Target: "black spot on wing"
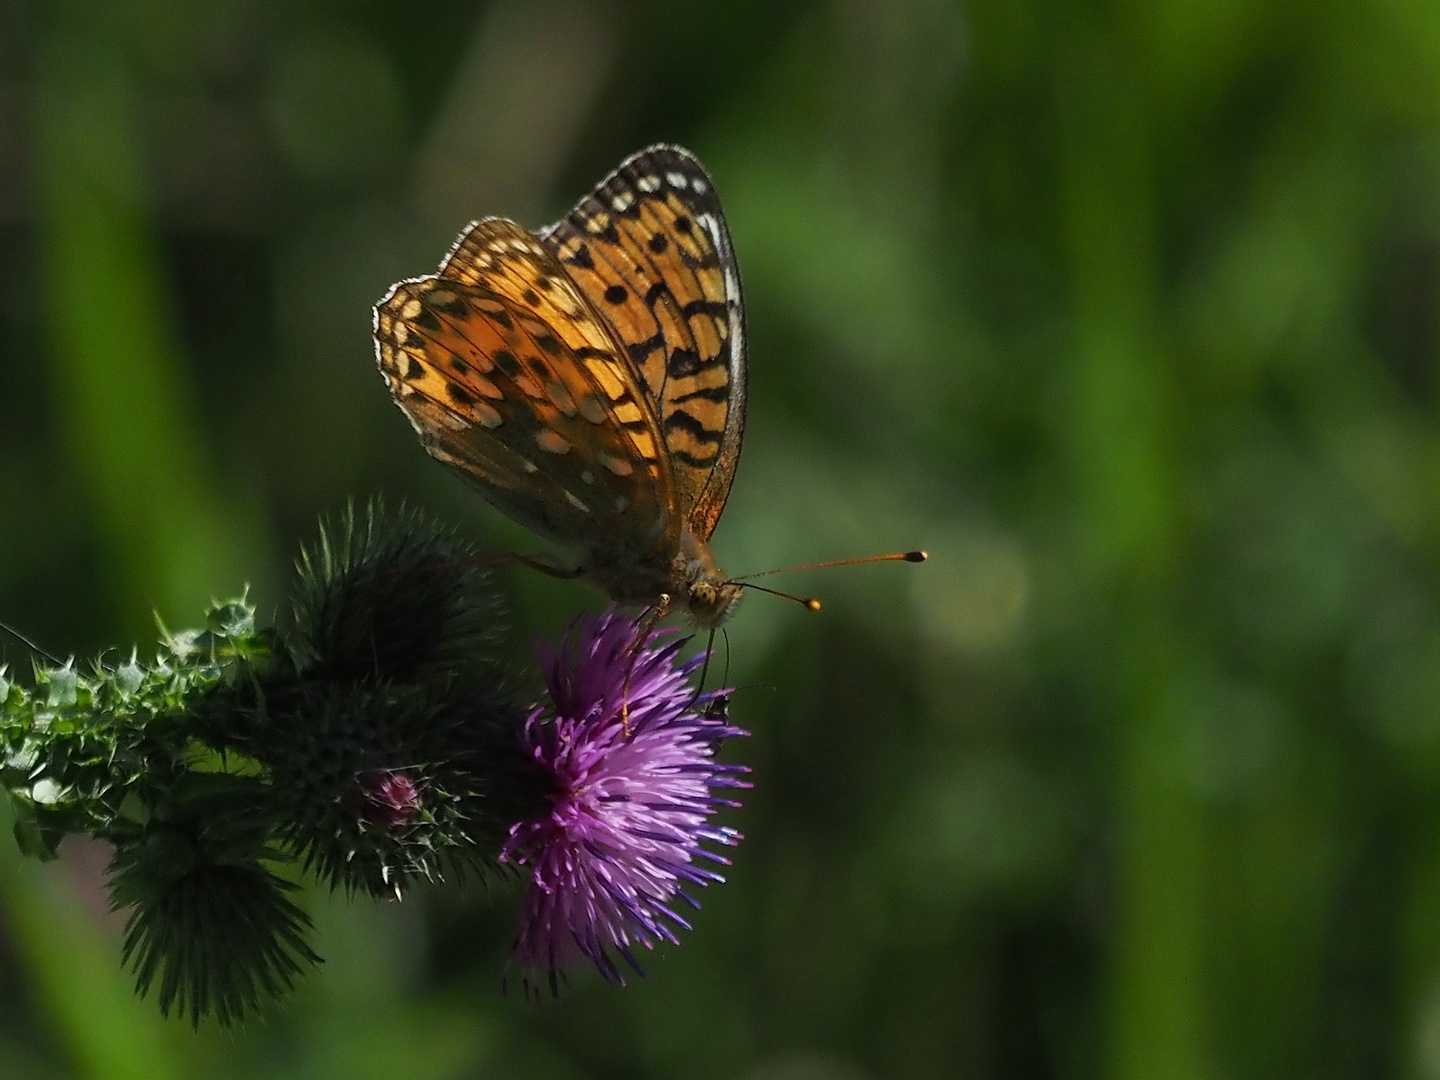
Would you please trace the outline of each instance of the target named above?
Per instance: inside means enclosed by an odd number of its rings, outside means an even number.
[[[718,317],[728,315],[728,304],[724,301],[714,301],[702,299],[697,299],[682,305],[682,314],[688,318],[697,314],[706,314]]]
[[[698,257],[692,255],[681,246],[676,249],[684,265],[692,269],[715,269],[721,267],[721,260],[713,249],[707,249],[705,253]]]
[[[668,356],[666,366],[667,374],[672,378],[679,379],[698,374],[705,366],[696,352],[690,348],[677,347]]]
[[[674,350],[667,359],[667,374],[673,378],[682,378],[698,374],[705,370],[726,365],[728,356],[723,352],[708,359],[702,359],[695,351],[682,347]]]
[[[643,365],[644,360],[649,357],[652,353],[664,345],[663,333],[658,332],[650,337],[627,346],[627,350],[632,361],[638,366]]]
[[[694,400],[702,400],[718,404],[722,404],[728,401],[731,393],[729,385],[719,386],[699,389],[679,396],[672,400],[673,404],[678,405]]]
[[[702,457],[694,455],[682,449],[670,448],[669,453],[672,460],[697,468],[703,469],[714,465],[718,457],[718,450]]]
[[[668,431],[674,429],[683,430],[698,442],[720,444],[723,433],[719,431],[712,431],[704,426],[698,419],[682,409],[677,409],[665,417],[664,428]]]

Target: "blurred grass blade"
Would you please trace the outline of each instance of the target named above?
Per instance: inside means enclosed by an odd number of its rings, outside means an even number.
[[[236,522],[227,521],[194,417],[198,411],[184,366],[159,252],[147,218],[133,88],[115,5],[54,4],[44,19],[34,87],[35,187],[40,214],[40,249],[52,388],[63,445],[80,476],[119,585],[117,599],[136,634],[148,630],[146,613],[152,605],[171,613],[191,609],[213,591],[240,581]]]
[[[174,1046],[154,1005],[136,996],[130,976],[119,966],[119,938],[106,935],[94,914],[85,909],[69,883],[71,867],[63,863],[45,867],[20,857],[9,843],[0,844],[0,909],[8,922],[7,933],[25,965],[54,1037],[62,1044],[75,1076],[87,1080],[175,1080],[187,1074],[180,1066]],[[0,807],[0,831],[9,836],[11,817],[8,807]]]
[[[1081,39],[1076,46],[1075,91],[1067,102],[1065,206],[1073,288],[1075,335],[1070,457],[1075,462],[1080,559],[1090,572],[1095,597],[1118,612],[1123,636],[1115,657],[1116,725],[1116,923],[1111,947],[1110,1074],[1118,1080],[1185,1079],[1203,1077],[1206,1022],[1201,907],[1205,878],[1203,817],[1194,795],[1177,780],[1175,717],[1165,705],[1189,644],[1164,600],[1176,573],[1177,464],[1170,446],[1180,424],[1167,384],[1171,352],[1163,336],[1153,284],[1159,275],[1150,115],[1121,89],[1134,78],[1114,43]]]

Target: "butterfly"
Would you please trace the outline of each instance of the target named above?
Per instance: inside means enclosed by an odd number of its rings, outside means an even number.
[[[534,232],[506,218],[483,218],[464,229],[434,274],[395,283],[373,312],[377,363],[394,400],[432,456],[456,470],[505,513],[538,534],[580,552],[579,566],[557,575],[587,579],[618,602],[654,605],[660,614],[683,609],[700,628],[713,629],[733,612],[743,586],[720,571],[708,546],[729,494],[740,454],[746,407],[746,343],[741,282],[731,239],[712,178],[694,155],[676,145],[654,145],[627,158],[558,222]]]

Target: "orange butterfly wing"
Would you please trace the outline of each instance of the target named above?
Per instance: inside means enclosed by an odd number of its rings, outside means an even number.
[[[540,233],[591,300],[616,329],[650,388],[670,455],[681,511],[690,530],[704,540],[711,535],[727,501],[740,453],[746,401],[745,332],[738,265],[714,183],[698,159],[681,147],[658,145],[632,155],[560,221]]]
[[[559,542],[633,559],[670,552],[679,542],[680,520],[663,437],[651,403],[622,344],[552,255],[528,230],[508,220],[489,219],[472,224],[443,263],[440,274],[397,283],[376,308],[374,325],[378,363],[393,396],[432,455],[460,472],[505,512],[530,529]]]
[[[746,399],[745,335],[739,275],[728,231],[712,179],[694,156],[678,147],[660,145],[630,156],[562,220],[537,233],[594,307],[615,330],[648,390],[666,444],[680,516],[689,530],[703,540],[712,534],[729,494],[741,448]],[[463,238],[441,270],[445,277],[474,260],[475,253]]]

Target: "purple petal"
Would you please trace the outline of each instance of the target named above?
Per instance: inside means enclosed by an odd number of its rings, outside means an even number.
[[[723,740],[748,733],[703,712],[727,690],[696,695],[689,678],[701,665],[701,659],[680,659],[685,639],[673,639],[673,631],[653,632],[643,639],[638,622],[613,610],[579,620],[558,643],[538,645],[537,653],[551,698],[551,710],[537,710],[523,727],[522,744],[551,778],[556,793],[547,812],[513,825],[500,858],[529,867],[531,882],[514,948],[528,994],[543,971],[553,994],[566,967],[583,956],[609,981],[625,983],[616,956],[643,975],[632,946],[679,941],[671,927],[691,928],[669,904],[674,899],[699,908],[681,884],[704,886],[724,878],[699,863],[729,863],[703,844],[735,845],[741,834],[709,822],[716,810],[739,804],[716,796],[716,790],[748,787],[743,766],[716,763],[712,758]]]

